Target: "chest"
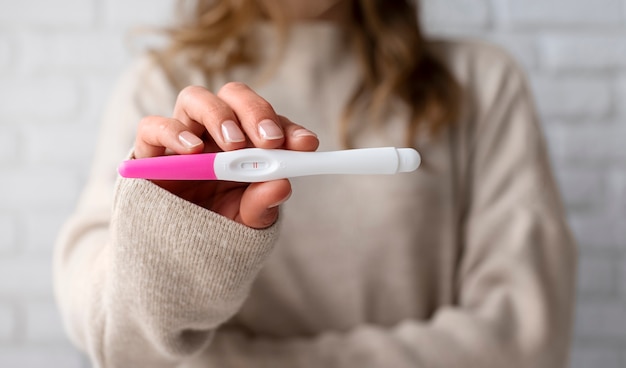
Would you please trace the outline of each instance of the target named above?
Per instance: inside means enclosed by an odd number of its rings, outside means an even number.
[[[249,297],[233,321],[250,332],[275,336],[309,335],[329,330],[344,330],[365,323],[391,326],[405,319],[426,319],[439,305],[452,303],[455,286],[455,268],[460,253],[458,237],[459,231],[458,191],[454,186],[455,166],[448,140],[444,137],[438,141],[416,145],[423,158],[423,166],[415,172],[390,176],[321,176],[292,179],[293,195],[281,208],[281,235],[273,253],[251,289]],[[349,71],[339,68],[337,74],[346,79],[343,83],[326,75],[318,81],[308,80],[298,82],[300,78],[310,78],[309,74],[298,77],[278,76],[276,85],[271,83],[257,90],[274,106],[277,112],[317,133],[322,151],[339,149],[340,117],[358,79]],[[358,147],[405,146],[406,115],[400,110],[386,116],[382,124],[367,124],[356,119],[355,124],[363,123],[354,138]]]
[[[455,283],[455,267],[460,253],[458,238],[458,220],[454,190],[446,167],[433,166],[414,173],[389,176],[319,176],[293,180],[293,196],[281,209],[281,235],[272,255],[253,286],[249,298],[236,319],[249,330],[264,334],[283,336],[312,334],[328,330],[345,330],[364,323],[392,326],[406,319],[426,319],[440,305],[453,302]]]

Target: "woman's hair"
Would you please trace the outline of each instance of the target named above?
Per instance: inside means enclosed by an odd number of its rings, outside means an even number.
[[[417,6],[410,0],[350,0],[352,18],[349,27],[351,41],[359,57],[363,76],[361,84],[357,87],[345,108],[342,123],[343,141],[345,146],[351,146],[351,132],[355,127],[349,125],[352,117],[360,108],[378,120],[394,97],[407,104],[411,112],[411,120],[408,126],[407,143],[411,144],[417,132],[424,130],[434,134],[458,118],[461,98],[460,87],[446,67],[436,56],[431,45],[425,38],[420,25]],[[254,45],[248,45],[250,25],[263,18],[269,18],[275,25],[281,40],[285,41],[288,30],[288,21],[278,6],[262,8],[258,3],[278,4],[272,1],[264,2],[252,0],[178,0],[182,22],[176,26],[167,30],[171,43],[165,51],[169,55],[184,52],[189,57],[189,61],[209,75],[243,64],[255,62]]]

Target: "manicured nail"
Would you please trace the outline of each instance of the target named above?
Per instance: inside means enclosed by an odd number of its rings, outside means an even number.
[[[273,204],[268,207],[268,209],[271,209],[279,206],[286,202],[290,197],[291,197],[292,193],[291,191],[288,195],[276,203]]]
[[[284,137],[284,135],[282,131],[274,121],[267,119],[262,121],[258,125],[258,130],[261,137],[266,140],[273,140],[280,139]]]
[[[301,137],[308,136],[317,137],[317,135],[313,132],[303,128],[302,128],[294,131],[292,134],[293,137]]]
[[[239,127],[233,120],[228,120],[223,122],[221,126],[221,130],[223,137],[224,141],[228,143],[236,143],[245,141],[245,136]]]
[[[178,138],[179,140],[186,148],[191,149],[196,147],[202,144],[203,142],[201,139],[192,133],[188,131],[184,131],[179,134]]]

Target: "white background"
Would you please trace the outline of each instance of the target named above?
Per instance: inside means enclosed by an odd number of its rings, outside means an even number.
[[[133,55],[126,41],[127,31],[133,26],[162,24],[172,15],[172,0],[1,0],[0,5],[0,367],[88,367],[87,360],[73,349],[64,335],[52,298],[50,257],[54,240],[61,223],[71,210],[87,174],[101,111],[116,77]],[[428,0],[424,2],[424,19],[431,34],[483,38],[501,45],[516,56],[529,75],[550,146],[551,155],[567,206],[569,218],[580,245],[580,269],[572,368],[603,368],[626,367],[626,0]]]

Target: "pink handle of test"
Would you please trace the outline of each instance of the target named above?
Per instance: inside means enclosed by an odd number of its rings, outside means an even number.
[[[155,157],[124,161],[117,170],[122,177],[129,178],[139,178],[155,180],[217,180],[214,169],[214,162],[216,153],[205,153],[203,154],[177,155]]]

